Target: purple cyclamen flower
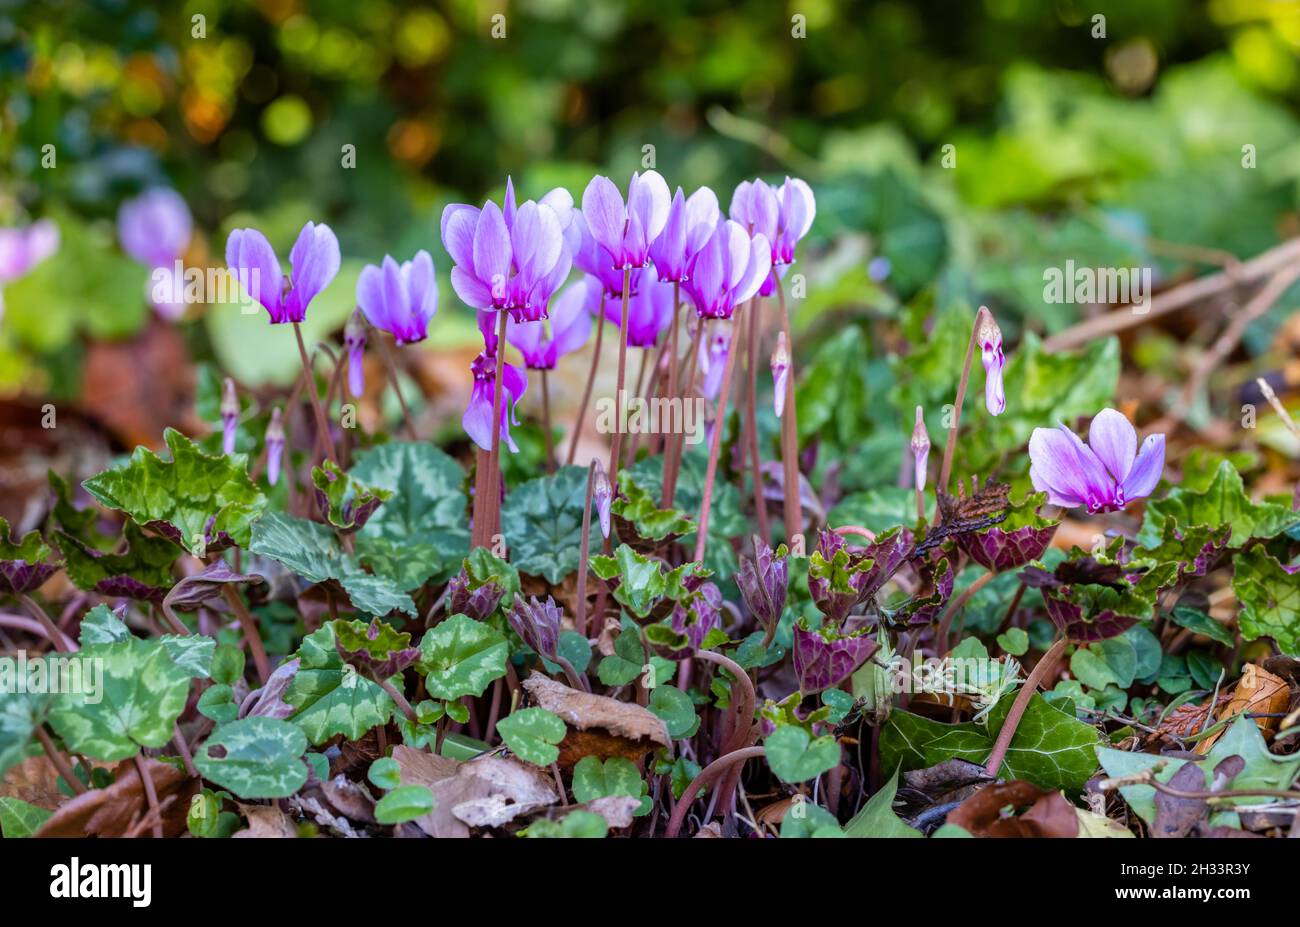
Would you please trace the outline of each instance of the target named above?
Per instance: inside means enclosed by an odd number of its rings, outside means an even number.
[[[240,413],[240,406],[234,380],[226,377],[223,384],[223,394],[220,407],[223,429],[223,453],[227,455],[234,453],[236,446],[237,427]]]
[[[650,254],[660,282],[682,282],[689,279],[695,258],[708,240],[721,217],[717,196],[709,187],[702,187],[686,199],[680,186],[674,196],[663,232],[651,245]]]
[[[385,256],[381,267],[369,264],[361,271],[356,290],[357,303],[373,327],[393,334],[398,346],[421,341],[427,337],[428,325],[438,308],[438,290],[432,258],[427,251],[419,250],[412,260],[399,265],[391,256]]]
[[[513,605],[506,613],[510,626],[527,645],[540,655],[552,661],[556,661],[563,613],[552,597],[548,595],[545,603],[532,596],[527,602],[517,593]]]
[[[361,397],[364,392],[365,381],[364,372],[364,354],[367,343],[366,318],[359,307],[353,311],[344,330],[344,343],[347,354],[348,378],[349,391],[355,397]]]
[[[184,200],[176,191],[165,188],[153,188],[121,205],[117,219],[118,234],[123,250],[139,263],[151,268],[167,267],[183,255],[189,244],[192,233],[192,216]]]
[[[611,508],[613,497],[613,492],[605,469],[599,458],[595,458],[592,491],[594,503],[596,507],[602,535],[605,539],[610,536],[611,516]]]
[[[607,253],[613,267],[620,269],[644,267],[649,260],[650,248],[663,231],[668,221],[672,197],[662,176],[654,170],[647,170],[644,174],[634,173],[629,183],[626,205],[617,187],[609,178],[601,175],[594,176],[584,191],[582,202],[582,215],[591,234]]]
[[[716,399],[720,391],[730,348],[731,334],[730,325],[717,325],[712,333],[701,341],[697,361],[702,376],[701,391],[706,399],[712,400]]]
[[[465,431],[478,446],[485,450],[491,450],[496,362],[495,352],[484,351],[477,356],[471,366],[474,382],[469,403],[462,418],[462,425]],[[522,399],[527,387],[526,377],[522,371],[510,364],[504,364],[503,387],[499,426],[501,441],[513,452],[519,452],[510,432],[510,426],[518,423],[514,413],[515,405]]]
[[[591,317],[599,302],[599,282],[589,278],[584,278],[568,286],[556,299],[547,321],[517,322],[511,318],[507,325],[507,340],[523,355],[526,367],[530,369],[550,370],[555,367],[560,357],[578,350],[586,343],[592,328]]]
[[[673,285],[659,281],[648,273],[640,278],[639,285],[629,299],[627,343],[628,347],[644,348],[653,347],[657,342],[660,335],[671,323],[673,315]],[[607,320],[617,326],[621,323],[621,303],[614,300],[605,300],[605,313]]]
[[[606,296],[613,299],[621,299],[623,288],[623,271],[614,267],[607,252],[592,235],[581,212],[574,210],[571,224],[565,234],[566,241],[573,256],[573,266],[598,280]],[[639,286],[641,269],[634,269],[630,276],[631,289],[634,294]]]
[[[919,490],[923,490],[926,484],[928,456],[931,446],[923,415],[923,406],[917,405],[915,412],[915,423],[910,442],[910,448],[915,460],[914,472],[915,476],[915,487]]]
[[[981,358],[986,374],[985,393],[986,405],[991,415],[998,416],[1005,410],[1006,402],[1002,375],[1005,364],[1001,331],[992,315],[985,307],[981,307],[978,325],[977,340],[981,350]]]
[[[1048,492],[1048,502],[1067,508],[1086,506],[1090,514],[1121,510],[1129,503],[1149,495],[1158,483],[1164,467],[1165,435],[1159,434],[1148,435],[1138,453],[1135,429],[1121,412],[1108,408],[1099,412],[1091,422],[1088,445],[1062,423],[1056,429],[1036,428],[1029,441],[1030,477],[1036,491]]]
[[[779,202],[776,191],[760,178],[753,181],[743,181],[735,188],[729,210],[729,216],[751,235],[762,235],[771,243],[776,242],[779,226]]]
[[[782,417],[787,391],[791,360],[784,331],[779,331],[776,346],[771,357],[770,365],[774,383],[774,408],[775,414],[778,419]]]
[[[755,295],[771,272],[771,250],[769,240],[763,234],[756,234],[752,239],[741,225],[730,219],[718,224],[709,240],[696,258],[692,278],[683,286],[694,301],[697,313],[702,317],[730,319],[737,306]]]
[[[24,228],[0,228],[0,285],[13,281],[25,275],[33,268],[56,252],[59,246],[59,229],[52,220],[42,219]],[[3,295],[0,293],[0,312],[3,312]]]
[[[489,200],[481,209],[462,204],[450,204],[442,213],[441,228],[443,243],[455,263],[451,273],[452,286],[463,302],[479,310],[507,310],[516,321],[533,321],[546,318],[549,299],[568,277],[572,260],[565,236],[566,222],[572,222],[571,211],[565,212],[562,198],[548,193],[549,202],[528,201],[514,209],[513,186],[509,187],[506,212]]]
[[[815,198],[808,184],[801,179],[787,177],[777,192],[779,207],[778,229],[774,247],[773,264],[787,265],[795,262],[794,254],[797,243],[809,232],[816,213]]]
[[[735,190],[729,212],[731,217],[755,237],[762,235],[770,245],[772,267],[779,275],[785,266],[793,263],[796,245],[808,232],[815,217],[815,199],[809,186],[802,180],[787,177],[781,187],[775,189],[760,179],[742,182]],[[775,293],[779,277],[770,274],[764,276],[758,295],[766,297]]]
[[[267,459],[266,468],[268,483],[272,486],[276,485],[279,477],[285,444],[285,435],[281,419],[281,410],[277,407],[272,410],[271,418],[266,430],[265,437]]]
[[[291,270],[287,289],[279,260],[264,235],[255,229],[237,229],[231,232],[226,245],[226,263],[246,293],[268,311],[272,324],[303,321],[311,301],[331,283],[339,271],[341,259],[337,238],[328,226],[309,222],[304,225],[290,253]]]

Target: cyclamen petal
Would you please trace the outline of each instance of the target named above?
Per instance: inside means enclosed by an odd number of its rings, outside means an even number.
[[[1131,469],[1136,455],[1136,432],[1125,416],[1115,409],[1104,409],[1093,418],[1089,430],[1088,443],[1115,481],[1123,481]]]
[[[1153,434],[1146,438],[1121,486],[1125,502],[1149,496],[1153,492],[1163,473],[1165,458],[1165,434]]]
[[[302,229],[291,251],[291,287],[284,301],[288,321],[299,322],[304,321],[309,303],[330,284],[338,273],[341,263],[339,244],[332,230],[326,225],[309,222]]]
[[[58,250],[60,241],[58,226],[50,219],[42,219],[24,228],[0,228],[0,283],[11,281],[23,276]]]
[[[281,324],[289,320],[282,304],[284,280],[280,264],[273,250],[264,235],[256,229],[235,229],[228,238],[226,248],[226,262],[229,269],[235,276],[242,290],[267,310],[273,324]]]
[[[1115,511],[1138,499],[1148,496],[1158,483],[1164,467],[1165,435],[1149,435],[1136,456],[1130,456],[1137,437],[1134,428],[1120,412],[1107,409],[1097,413],[1090,430],[1091,447],[1062,424],[1056,429],[1035,429],[1029,443],[1031,463],[1030,477],[1036,490],[1048,493],[1048,502],[1067,507],[1086,506],[1090,513]]]
[[[786,397],[791,361],[784,331],[778,331],[776,347],[771,358],[771,368],[774,384],[773,388],[774,410],[775,414],[778,419],[782,417]]]
[[[192,217],[184,200],[176,191],[165,188],[153,188],[136,197],[123,203],[118,212],[117,223],[118,234],[124,251],[137,261],[151,268],[169,265],[184,253],[190,241],[192,232]]]

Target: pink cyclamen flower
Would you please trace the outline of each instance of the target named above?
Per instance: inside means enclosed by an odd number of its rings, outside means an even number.
[[[992,315],[985,307],[981,307],[976,338],[981,350],[981,358],[986,374],[985,391],[986,405],[991,415],[998,416],[1005,410],[1006,403],[1002,373],[1005,365],[1005,360],[1000,329]]]
[[[629,300],[629,311],[627,341],[629,347],[643,348],[652,347],[656,344],[661,333],[671,324],[673,313],[673,285],[659,281],[647,272],[641,277],[638,285]],[[621,303],[614,300],[605,300],[605,317],[617,327],[621,322]]]
[[[623,271],[613,266],[609,253],[593,236],[581,212],[574,210],[572,220],[565,234],[566,241],[573,256],[573,265],[586,274],[597,279],[607,297],[621,300],[623,289]],[[637,292],[642,271],[634,268],[630,275],[631,292]]]
[[[365,383],[364,370],[364,354],[368,339],[366,318],[361,309],[357,308],[353,311],[344,330],[344,344],[347,355],[349,392],[355,397],[363,396]]]
[[[779,331],[775,348],[770,362],[774,385],[774,391],[773,395],[775,416],[779,419],[783,413],[788,384],[787,383],[791,366],[791,360],[784,331]]]
[[[769,240],[762,233],[751,237],[740,224],[731,219],[719,223],[696,259],[692,278],[683,286],[694,302],[699,317],[730,319],[737,306],[754,296],[771,272],[771,250]]]
[[[223,385],[223,393],[220,408],[223,430],[223,453],[227,455],[234,453],[236,446],[237,429],[240,412],[240,405],[234,381],[230,378],[225,378]]]
[[[680,186],[673,197],[664,231],[650,245],[650,255],[660,282],[682,282],[689,279],[696,255],[704,247],[721,217],[717,196],[709,187],[702,187],[686,199]]]
[[[774,245],[773,264],[786,265],[794,263],[794,253],[798,242],[804,238],[810,229],[816,213],[815,199],[810,187],[802,180],[786,176],[783,186],[776,191],[779,207],[777,236]]]
[[[793,263],[796,245],[808,232],[815,217],[815,199],[809,186],[803,180],[787,177],[781,187],[775,189],[760,179],[742,182],[735,190],[730,209],[730,217],[756,236],[762,234],[771,246],[771,264],[776,273],[766,276],[757,295],[767,297],[775,293],[779,276],[785,266]]]
[[[1133,501],[1148,496],[1155,488],[1163,472],[1165,453],[1165,435],[1159,434],[1148,435],[1138,452],[1135,429],[1121,412],[1107,408],[1098,413],[1091,422],[1088,445],[1062,423],[1056,429],[1036,428],[1029,441],[1030,477],[1036,491],[1048,493],[1048,502],[1067,508],[1086,506],[1090,514],[1120,510]]]
[[[471,366],[474,379],[470,400],[462,419],[462,426],[471,439],[484,450],[491,450],[492,438],[495,375],[497,363],[495,353],[486,350],[477,356]],[[515,405],[522,399],[527,387],[526,377],[522,371],[510,364],[504,364],[503,386],[499,425],[501,441],[513,452],[518,452],[518,448],[510,433],[510,425],[519,423],[514,413]]]
[[[716,399],[720,391],[729,353],[732,331],[729,325],[717,325],[712,333],[701,341],[697,361],[702,378],[701,383],[701,391],[706,398],[712,401]]]
[[[266,451],[267,455],[266,470],[269,485],[274,486],[278,482],[285,445],[285,435],[281,418],[281,409],[277,407],[272,410],[272,415],[265,434]]]
[[[309,303],[331,283],[339,271],[341,259],[337,238],[328,226],[309,222],[304,225],[290,253],[291,270],[287,289],[279,260],[264,235],[255,229],[238,229],[231,232],[226,245],[226,263],[246,293],[268,311],[272,324],[304,321]]]
[[[915,464],[914,471],[916,489],[923,490],[926,484],[928,456],[931,446],[923,415],[923,406],[917,405],[915,412],[915,423],[910,442],[910,449],[914,457]]]
[[[124,251],[139,263],[151,268],[167,267],[182,256],[189,245],[192,233],[192,216],[184,200],[176,191],[165,188],[153,188],[121,205],[117,218],[118,236]]]
[[[419,250],[413,259],[400,265],[390,256],[385,256],[381,267],[370,264],[363,268],[357,282],[356,295],[358,305],[372,326],[392,334],[399,345],[423,341],[427,336],[428,325],[438,308],[438,290],[432,258],[427,251]]]
[[[599,459],[595,457],[592,489],[593,501],[596,507],[602,536],[606,538],[610,537],[611,517],[611,509],[613,497],[613,491],[606,471]]]
[[[629,183],[626,205],[616,185],[607,176],[595,175],[584,190],[582,202],[582,215],[593,237],[605,249],[612,267],[619,269],[644,267],[649,260],[650,248],[663,231],[668,221],[672,198],[665,180],[657,171],[650,170],[642,174],[634,173]]]
[[[526,368],[548,370],[555,368],[560,357],[578,350],[586,343],[592,328],[591,318],[599,300],[600,282],[588,277],[577,281],[565,289],[556,299],[548,320],[525,322],[507,321],[507,340],[523,355]]]
[[[451,204],[444,210],[440,224],[443,243],[454,262],[451,279],[454,290],[464,303],[479,310],[506,310],[517,321],[534,321],[547,316],[549,299],[567,278],[573,261],[565,237],[566,221],[572,220],[559,197],[551,199],[562,209],[559,213],[551,204],[528,201],[515,209],[510,186],[506,212],[489,200],[480,209],[464,204]]]

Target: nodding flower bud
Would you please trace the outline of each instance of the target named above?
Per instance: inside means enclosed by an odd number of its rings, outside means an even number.
[[[367,331],[366,320],[360,308],[354,310],[344,330],[344,343],[347,354],[349,392],[355,397],[361,397],[364,391],[364,353],[367,343]]]
[[[784,545],[774,550],[758,536],[754,536],[755,560],[741,556],[736,581],[746,605],[765,630],[773,629],[781,618],[788,592],[788,564],[787,551]]]
[[[998,416],[1005,410],[1006,404],[1002,373],[1005,363],[1001,331],[988,307],[981,307],[976,322],[976,339],[981,351],[981,358],[986,374],[985,395],[987,408],[991,415]]]
[[[593,491],[593,497],[597,510],[602,536],[607,539],[610,535],[611,507],[613,496],[613,491],[604,467],[597,458],[594,462]]]
[[[271,419],[265,432],[267,477],[269,485],[274,486],[278,482],[285,445],[285,435],[281,419],[281,411],[278,407],[272,410]]]
[[[525,643],[543,657],[555,661],[557,657],[559,637],[563,613],[552,597],[548,596],[544,603],[532,596],[527,602],[517,593],[512,607],[505,614],[512,628]]]
[[[925,426],[922,406],[918,405],[915,412],[915,425],[911,436],[910,447],[915,459],[915,485],[918,490],[923,490],[926,484],[928,455],[931,447],[931,443]]]
[[[774,382],[774,408],[776,417],[780,418],[783,412],[786,396],[788,379],[791,366],[791,360],[784,331],[780,331],[778,335],[776,346],[771,357],[771,370]]]
[[[225,378],[223,385],[223,391],[220,409],[223,431],[223,453],[227,455],[234,453],[236,446],[236,435],[240,409],[238,397],[233,379]]]

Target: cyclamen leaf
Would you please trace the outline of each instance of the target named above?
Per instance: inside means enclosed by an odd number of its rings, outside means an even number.
[[[1225,646],[1232,647],[1235,641],[1233,634],[1226,626],[1212,618],[1204,612],[1190,607],[1180,606],[1173,609],[1170,618],[1176,624],[1194,632],[1208,637]]]
[[[619,473],[620,494],[612,501],[611,512],[616,519],[622,519],[635,537],[626,539],[659,542],[686,534],[694,528],[694,521],[676,509],[662,509],[658,507],[657,498],[637,484],[630,473],[625,470]],[[624,527],[620,525],[618,530],[622,539]]]
[[[379,824],[394,825],[414,820],[434,810],[436,803],[434,796],[430,788],[420,785],[410,785],[396,787],[377,802],[374,808],[375,819]]]
[[[420,655],[416,665],[418,671],[426,676],[426,689],[432,697],[449,700],[481,695],[492,682],[505,675],[505,663],[509,653],[509,645],[504,635],[491,626],[457,613],[426,632],[420,643]]]
[[[251,526],[267,505],[265,497],[247,475],[245,455],[210,456],[202,453],[192,441],[170,427],[163,435],[172,457],[166,461],[146,448],[138,446],[127,465],[104,472],[82,483],[86,490],[102,504],[126,512],[140,525],[155,529],[196,556],[233,545],[248,546]]]
[[[81,648],[96,644],[116,643],[127,639],[132,636],[126,625],[116,613],[101,603],[82,616],[78,640]]]
[[[302,757],[307,748],[307,740],[302,731],[289,722],[263,717],[250,717],[219,726],[194,755],[194,763],[203,777],[245,799],[286,798],[296,793],[308,780],[308,768]],[[224,747],[224,755],[219,757],[212,755],[212,747]]]
[[[0,670],[0,678],[6,682],[4,698],[0,698],[0,777],[4,776],[8,769],[24,759],[37,726],[44,723],[47,710],[51,702],[51,696],[47,694],[19,693],[16,679],[4,677],[8,674]]]
[[[641,555],[625,544],[620,544],[613,556],[596,556],[591,558],[591,570],[599,578],[607,581],[618,580],[613,594],[616,601],[640,619],[647,617],[662,598],[668,597],[678,602],[689,593],[683,581],[688,576],[707,575],[696,562],[689,562],[665,572],[661,561]]]
[[[713,572],[716,582],[723,582],[735,574],[739,563],[731,544],[731,538],[746,535],[750,524],[742,513],[739,490],[732,482],[717,481],[713,486],[705,561],[703,566]],[[682,512],[700,512],[707,467],[707,454],[688,448],[682,458],[673,505]],[[644,457],[629,469],[630,476],[655,499],[662,493],[662,457]],[[694,549],[696,531],[692,530],[682,536],[679,541],[687,550]]]
[[[434,563],[438,582],[447,579],[470,550],[464,471],[454,459],[428,442],[390,442],[361,452],[349,473],[351,478],[373,488],[391,493],[392,497],[375,512],[357,534],[358,554],[362,556],[368,539],[385,541],[423,563]]]
[[[318,746],[340,733],[349,740],[357,740],[374,727],[387,723],[394,710],[392,701],[379,685],[350,669],[346,670],[336,647],[332,624],[326,624],[303,640],[296,654],[300,665],[283,696],[283,701],[297,710],[287,719],[302,729],[313,745]]]
[[[1203,493],[1177,486],[1163,499],[1148,500],[1138,541],[1145,546],[1153,546],[1160,543],[1166,518],[1172,518],[1178,527],[1184,531],[1197,526],[1212,528],[1231,526],[1230,547],[1242,547],[1251,539],[1269,539],[1300,523],[1300,514],[1276,503],[1253,503],[1244,491],[1242,477],[1229,461],[1221,462],[1213,480]]]
[[[279,562],[311,583],[337,580],[357,608],[368,613],[381,616],[395,610],[415,615],[415,604],[397,583],[387,577],[366,573],[355,558],[342,550],[335,535],[326,526],[276,512],[270,512],[253,524],[250,550]]]
[[[550,475],[531,480],[513,488],[502,507],[501,523],[513,564],[519,572],[541,576],[554,585],[577,569],[582,537],[583,511],[586,499],[586,471],[583,467],[565,466]],[[589,542],[592,547],[599,546],[600,538],[597,520],[593,518],[589,527]]]
[[[16,543],[12,540],[9,523],[6,519],[0,517],[0,592],[19,594],[29,592],[38,588],[56,571],[58,565],[45,562],[52,552],[38,531],[32,529]]]
[[[318,512],[335,528],[345,533],[352,533],[363,527],[378,507],[393,497],[392,491],[369,486],[346,473],[332,460],[325,460],[320,467],[313,467],[312,476]]]
[[[165,538],[146,536],[134,522],[128,521],[124,527],[125,551],[118,553],[104,553],[88,546],[72,536],[60,531],[53,533],[57,544],[64,557],[67,575],[78,588],[114,597],[126,597],[160,603],[172,585],[171,566],[180,554],[177,547]]]
[[[765,752],[770,767],[775,774],[784,781],[792,784],[806,781],[832,769],[839,764],[841,757],[841,747],[834,737],[827,734],[814,739],[803,727],[791,725],[781,725],[765,740]]]
[[[1213,528],[1205,526],[1191,526],[1180,529],[1173,516],[1165,516],[1158,540],[1135,549],[1134,558],[1154,561],[1158,563],[1173,562],[1178,564],[1180,576],[1204,576],[1218,555],[1227,545],[1232,529],[1229,524]]]
[[[689,695],[672,685],[667,684],[656,687],[652,690],[648,708],[663,720],[667,728],[669,737],[674,739],[691,736],[697,727],[698,720],[693,703]]]
[[[54,697],[48,720],[71,751],[106,761],[122,760],[137,755],[142,747],[160,748],[173,737],[175,723],[185,706],[192,674],[174,661],[161,641],[131,637],[116,643],[90,646],[67,658],[81,660],[83,668],[90,664],[99,669],[83,672],[83,679],[92,680],[101,673],[99,692],[63,692]],[[93,683],[82,688],[93,689]]]
[[[575,799],[583,803],[610,796],[626,796],[639,798],[645,790],[645,785],[635,765],[626,757],[610,757],[603,762],[597,756],[589,755],[579,760],[573,771],[572,788]]]
[[[566,737],[567,729],[563,721],[555,714],[545,709],[533,707],[518,710],[497,722],[497,730],[511,750],[521,758],[538,766],[548,766],[558,760],[559,752],[557,745]]]
[[[893,803],[897,790],[898,772],[896,768],[889,781],[882,786],[843,829],[846,836],[855,837],[911,838],[924,836],[920,831],[905,824],[893,810]]]
[[[1238,622],[1243,638],[1248,640],[1271,636],[1283,652],[1293,657],[1300,656],[1300,566],[1286,568],[1263,548],[1255,547],[1234,558],[1235,569],[1232,586],[1241,605]]]

